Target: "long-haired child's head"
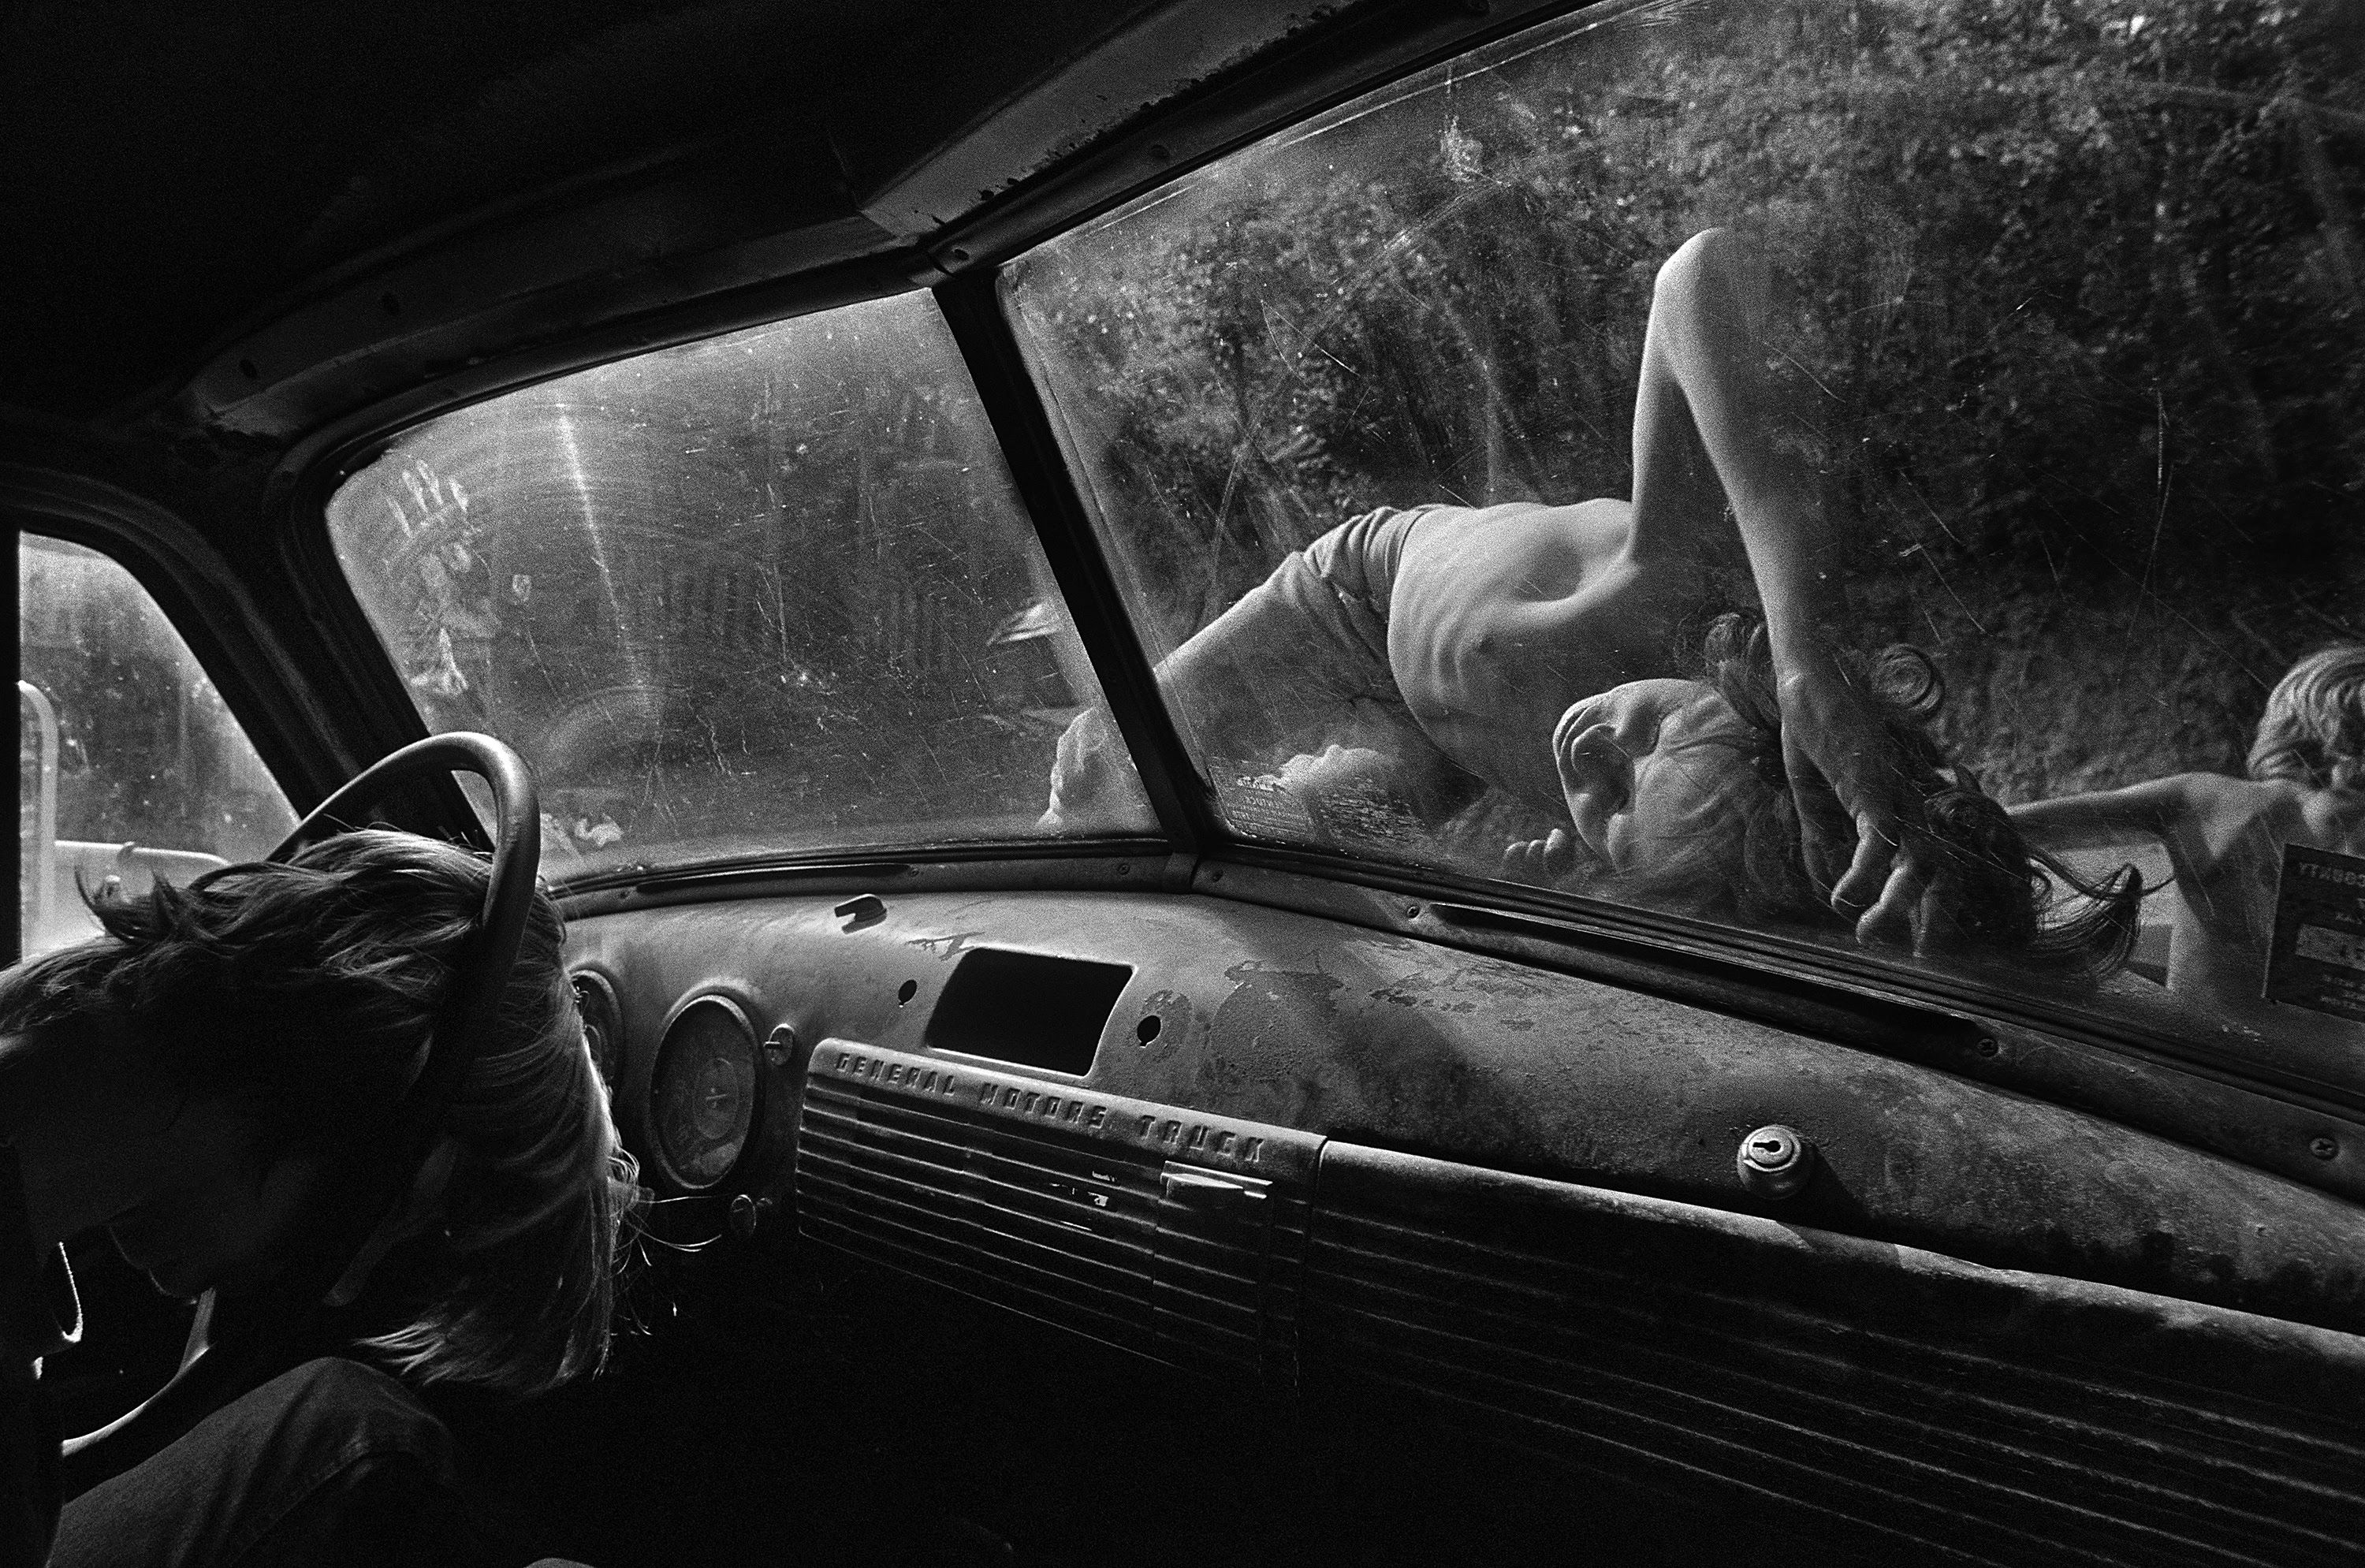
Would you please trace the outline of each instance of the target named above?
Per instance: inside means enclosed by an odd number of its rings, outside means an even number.
[[[2122,964],[2134,937],[2142,886],[2131,868],[2097,885],[2029,846],[1969,770],[1951,762],[1928,730],[1945,698],[1944,679],[1922,651],[1900,644],[1855,663],[1854,676],[1872,696],[1922,806],[1922,821],[1902,824],[1928,846],[1938,868],[1932,903],[1939,926],[1924,938],[1933,951],[2012,956],[2043,969],[2100,976]],[[1763,923],[1847,928],[1806,871],[1797,805],[1785,769],[1774,672],[1763,622],[1753,615],[1728,613],[1714,621],[1703,640],[1698,678],[1737,722],[1723,724],[1719,742],[1750,772],[1743,787],[1726,791],[1722,830],[1693,846],[1667,844],[1630,869],[1593,883],[1593,890],[1613,897]]]
[[[2292,781],[2316,788],[2365,789],[2365,644],[2345,643],[2327,646],[2301,659],[2285,675],[2270,695],[2247,758],[2248,773],[2255,779]]]
[[[370,829],[321,841],[286,862],[231,865],[181,887],[91,900],[106,935],[21,965],[0,982],[0,1029],[59,1029],[104,1016],[129,1028],[192,1098],[220,1099],[242,1107],[279,1155],[333,1164],[387,1135],[392,1112],[422,1065],[432,1024],[482,907],[490,868],[479,854],[413,834]],[[600,1362],[607,1343],[618,1232],[636,1196],[635,1168],[618,1142],[562,962],[562,919],[546,895],[536,893],[499,1014],[441,1124],[457,1156],[440,1210],[376,1270],[359,1307],[370,1347],[419,1381],[465,1383],[521,1394],[544,1390]]]

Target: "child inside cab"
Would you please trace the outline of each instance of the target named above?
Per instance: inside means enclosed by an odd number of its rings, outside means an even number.
[[[2365,644],[2329,646],[2297,662],[2272,691],[2247,758],[2248,778],[2190,772],[2115,790],[2034,802],[2012,808],[2010,815],[2025,834],[2057,850],[2117,846],[2147,837],[2163,844],[2173,871],[2169,991],[2225,1018],[2288,1024],[2291,1014],[2270,1013],[2263,997],[2285,846],[2295,846],[2352,857],[2365,856]]]
[[[54,1434],[45,1434],[29,1362],[55,1344],[51,1318],[72,1319],[72,1289],[56,1290],[60,1240],[104,1226],[125,1258],[170,1295],[236,1297],[272,1282],[344,1151],[378,1141],[423,1063],[432,1025],[486,899],[488,863],[457,846],[374,829],[322,841],[285,862],[237,865],[141,896],[95,901],[104,936],[17,965],[1,980],[0,1246],[0,1528],[8,1562],[36,1562],[53,1503]],[[347,1316],[353,1336],[341,1358],[308,1362],[221,1408],[153,1457],[73,1499],[57,1515],[50,1563],[474,1561],[479,1548],[453,1482],[449,1438],[409,1389],[443,1383],[531,1395],[600,1364],[608,1343],[615,1246],[635,1193],[633,1162],[620,1148],[562,965],[560,915],[537,891],[499,1014],[442,1119],[436,1165],[450,1169],[439,1198],[420,1204]],[[39,1306],[45,1271],[57,1307]]]

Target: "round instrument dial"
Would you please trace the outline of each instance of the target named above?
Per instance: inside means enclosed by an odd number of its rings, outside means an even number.
[[[589,970],[580,970],[570,976],[588,1052],[601,1079],[612,1093],[622,1053],[621,1009],[612,988],[603,976]]]
[[[651,1088],[656,1151],[667,1171],[681,1187],[696,1190],[712,1187],[730,1173],[743,1153],[757,1109],[757,1043],[751,1027],[737,1007],[722,998],[705,997],[693,1002],[675,1017],[660,1047]]]

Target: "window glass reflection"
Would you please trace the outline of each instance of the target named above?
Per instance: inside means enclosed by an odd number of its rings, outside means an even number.
[[[2365,1006],[2365,695],[2337,652],[2302,698],[2268,698],[2315,650],[2365,634],[2353,508],[2365,480],[2365,92],[2338,6],[2228,4],[2161,14],[2120,4],[1744,2],[1593,9],[1276,137],[1044,247],[1011,269],[1006,294],[1088,480],[1176,713],[1235,832],[1559,889],[2038,992],[2352,1082]],[[1062,756],[1091,754],[1089,718]]]
[[[439,419],[405,436],[336,492],[329,521],[341,562],[432,729],[487,729],[516,745],[535,770],[544,806],[544,865],[555,879],[822,846],[903,846],[1028,837],[1041,832],[1053,747],[1072,716],[1100,697],[949,336],[928,297],[911,294],[588,370]],[[1120,751],[1094,812],[1059,819],[1070,833],[1141,833],[1153,824]]]

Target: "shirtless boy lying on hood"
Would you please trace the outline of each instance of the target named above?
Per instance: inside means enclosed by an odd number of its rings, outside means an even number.
[[[1781,854],[1799,898],[1733,886],[1727,901],[1845,920],[1863,942],[2025,951],[2050,891],[1997,809],[1866,683],[1866,667],[1835,647],[1823,628],[1842,611],[1838,547],[1811,471],[1772,442],[1772,394],[1757,361],[1766,286],[1761,259],[1734,230],[1709,230],[1685,242],[1656,275],[1633,421],[1633,499],[1376,510],[1348,521],[1291,557],[1160,666],[1161,685],[1203,757],[1296,756],[1318,774],[1384,767],[1389,790],[1433,820],[1488,786],[1571,824],[1506,857],[1506,874],[1582,886],[1607,876],[1640,887],[1653,860],[1677,852],[1694,868],[1719,863],[1734,885],[1750,874],[1747,857],[1701,852],[1779,801]],[[1764,671],[1765,712],[1743,716],[1715,683],[1673,678],[1677,633],[1704,608],[1702,546],[1723,532],[1729,504],[1764,607],[1763,633],[1743,639]],[[1082,714],[1060,742],[1045,827],[1085,828],[1124,753],[1104,711]],[[1680,901],[1694,908],[1718,902],[1695,886]]]

